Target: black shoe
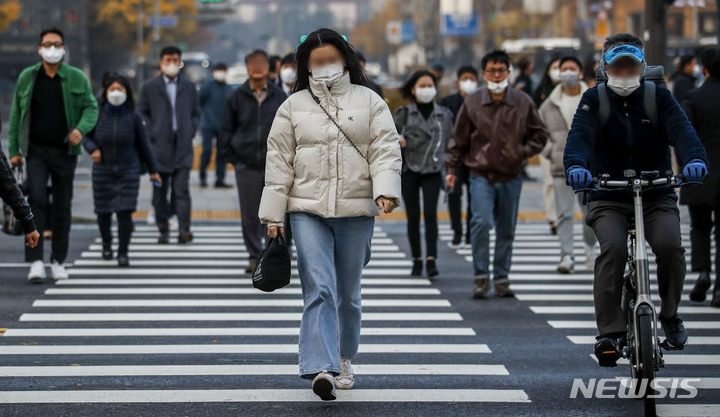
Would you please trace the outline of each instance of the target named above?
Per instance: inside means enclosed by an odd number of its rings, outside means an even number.
[[[596,342],[594,348],[594,352],[600,366],[605,367],[613,367],[617,366],[617,360],[622,356],[620,352],[620,344],[618,335],[606,335],[596,337]]]
[[[435,277],[435,276],[439,275],[439,273],[437,269],[435,260],[433,259],[428,259],[426,262],[426,268],[427,276],[430,277]]]
[[[129,264],[129,259],[127,254],[118,254],[118,266],[121,267],[127,267],[131,264]]]
[[[112,245],[107,243],[103,243],[102,256],[103,260],[112,260],[113,258]]]
[[[450,247],[454,249],[460,248],[460,247],[462,243],[462,232],[455,232]]]
[[[413,267],[411,272],[411,276],[420,276],[422,275],[423,265],[423,261],[421,260],[414,260],[413,263]]]
[[[551,235],[557,235],[557,225],[553,222],[549,222],[550,229]]]
[[[223,182],[216,182],[214,186],[217,189],[226,189],[233,188],[232,186]]]
[[[711,280],[708,272],[701,272],[689,296],[690,300],[696,302],[702,302],[706,300],[706,294],[711,285]]]
[[[711,302],[711,306],[716,308],[720,308],[720,289],[713,291],[713,297]]]
[[[201,188],[205,188],[207,187],[207,183],[206,179],[200,179],[200,186]]]
[[[169,244],[170,236],[170,232],[168,231],[166,232],[161,232],[158,241],[159,244]]]
[[[687,332],[684,327],[683,322],[677,313],[671,317],[667,318],[659,317],[660,322],[666,338],[662,345],[668,350],[683,350],[687,343]]]
[[[183,244],[188,243],[192,241],[194,237],[192,233],[188,232],[184,232],[186,233],[181,233],[178,237],[178,242],[179,244]]]

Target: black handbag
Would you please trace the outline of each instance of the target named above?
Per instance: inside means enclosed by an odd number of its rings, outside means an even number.
[[[290,283],[291,271],[291,261],[289,249],[282,234],[278,233],[277,238],[272,238],[256,263],[255,269],[252,276],[253,286],[258,289],[265,292],[270,292],[285,287]]]
[[[16,217],[8,204],[3,203],[2,208],[3,221],[2,222],[2,231],[8,235],[21,236],[25,234],[21,223]],[[23,181],[23,171],[21,167],[15,167],[13,170],[17,183],[22,187]]]

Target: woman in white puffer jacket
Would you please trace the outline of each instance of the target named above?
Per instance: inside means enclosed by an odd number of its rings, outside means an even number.
[[[336,399],[335,388],[350,389],[355,383],[350,361],[357,355],[361,324],[360,277],[370,258],[374,219],[381,212],[389,213],[398,206],[401,193],[401,158],[398,133],[387,105],[376,93],[364,86],[367,79],[359,63],[354,49],[343,36],[330,29],[320,29],[303,38],[297,52],[297,89],[279,109],[269,135],[265,183],[260,209],[260,217],[272,238],[283,232],[284,213],[289,212],[298,256],[298,269],[304,297],[304,309],[300,332],[299,361],[301,377],[313,380],[313,391],[324,400]]]

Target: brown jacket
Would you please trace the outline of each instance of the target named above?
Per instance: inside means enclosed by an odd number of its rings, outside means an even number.
[[[527,159],[539,153],[546,144],[549,134],[539,117],[537,109],[530,96],[516,89],[508,88],[504,99],[498,102],[493,101],[488,90],[484,88],[467,97],[458,115],[454,130],[446,152],[446,165],[448,174],[454,174],[463,161],[473,175],[484,177],[491,183],[504,182],[518,178]]]

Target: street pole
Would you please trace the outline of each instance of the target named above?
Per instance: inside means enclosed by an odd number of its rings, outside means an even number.
[[[139,93],[144,81],[145,62],[144,47],[144,9],[143,4],[144,0],[138,0],[137,23],[136,27],[137,33],[137,59],[136,70],[137,90]]]
[[[649,65],[664,65],[666,59],[667,43],[667,16],[668,4],[667,0],[646,0],[645,29],[644,37],[646,44],[646,60]]]

